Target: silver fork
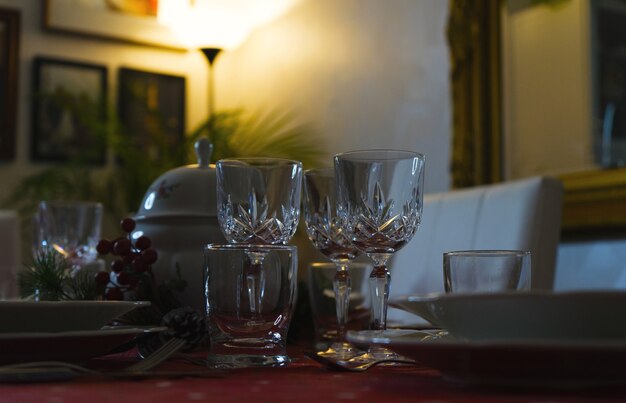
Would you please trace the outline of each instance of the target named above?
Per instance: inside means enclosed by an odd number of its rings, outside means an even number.
[[[161,363],[169,358],[181,349],[186,344],[185,340],[178,338],[172,338],[165,343],[158,349],[141,361],[118,371],[104,372],[91,369],[72,363],[60,361],[44,361],[23,363],[0,366],[0,380],[17,382],[18,381],[50,381],[71,379],[80,375],[96,375],[120,377],[127,376],[136,376],[144,374]]]
[[[187,342],[183,339],[174,337],[166,342],[158,349],[143,360],[124,369],[123,372],[144,372],[150,370],[169,358],[181,349]]]

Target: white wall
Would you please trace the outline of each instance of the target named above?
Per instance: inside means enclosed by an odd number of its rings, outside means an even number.
[[[316,125],[329,156],[345,150],[382,147],[418,150],[426,155],[426,192],[448,190],[450,147],[450,114],[447,47],[444,33],[447,15],[447,0],[395,0],[391,2],[376,0],[305,0],[276,22],[256,31],[243,46],[220,56],[216,64],[217,89],[216,100],[219,107],[245,106],[251,109],[279,107],[293,109],[304,119]]]
[[[447,190],[449,181],[450,115],[447,48],[444,35],[448,1],[436,0],[396,0],[389,2],[374,0],[302,0],[298,6],[279,20],[255,31],[240,48],[222,54],[216,62],[216,99],[218,109],[244,106],[250,110],[280,108],[288,108],[304,121],[314,124],[322,135],[320,142],[325,145],[329,156],[342,150],[377,147],[417,149],[427,155],[426,191]],[[105,64],[109,67],[109,86],[111,98],[115,103],[116,69],[123,66],[187,76],[187,127],[192,128],[204,118],[207,110],[208,67],[200,52],[176,52],[43,31],[41,27],[41,0],[0,0],[0,7],[19,8],[22,13],[19,79],[17,159],[0,165],[0,199],[22,178],[38,167],[30,162],[30,109],[28,101],[31,90],[31,66],[34,55],[45,55]]]

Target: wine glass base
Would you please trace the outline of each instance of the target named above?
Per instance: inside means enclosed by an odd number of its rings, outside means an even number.
[[[207,365],[209,368],[220,369],[230,369],[254,367],[262,367],[266,366],[271,367],[282,367],[288,365],[291,360],[287,355],[281,354],[274,355],[252,354],[209,354],[207,361]]]
[[[329,358],[334,358],[342,360],[349,360],[356,356],[362,354],[362,350],[360,350],[350,343],[346,342],[334,342],[327,350],[318,352],[317,354],[324,357]]]
[[[406,358],[402,356],[389,349],[377,344],[373,344],[369,346],[367,353],[355,356],[348,361],[358,363],[365,363],[374,361],[385,360],[393,360],[402,359]]]

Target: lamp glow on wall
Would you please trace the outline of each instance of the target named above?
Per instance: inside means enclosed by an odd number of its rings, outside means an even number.
[[[209,87],[208,98],[209,118],[213,116],[214,110],[214,90],[213,67],[215,59],[221,51],[236,48],[246,39],[252,30],[273,20],[283,14],[301,0],[159,0],[158,18],[161,23],[168,26],[181,43],[189,49],[199,49],[206,56],[209,66]]]

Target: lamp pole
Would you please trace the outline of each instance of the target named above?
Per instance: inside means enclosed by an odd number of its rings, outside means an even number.
[[[209,66],[209,77],[208,100],[208,119],[209,125],[211,125],[214,112],[214,85],[213,68],[214,62],[218,55],[222,50],[221,48],[211,47],[203,48],[200,49],[206,58],[208,62]]]

